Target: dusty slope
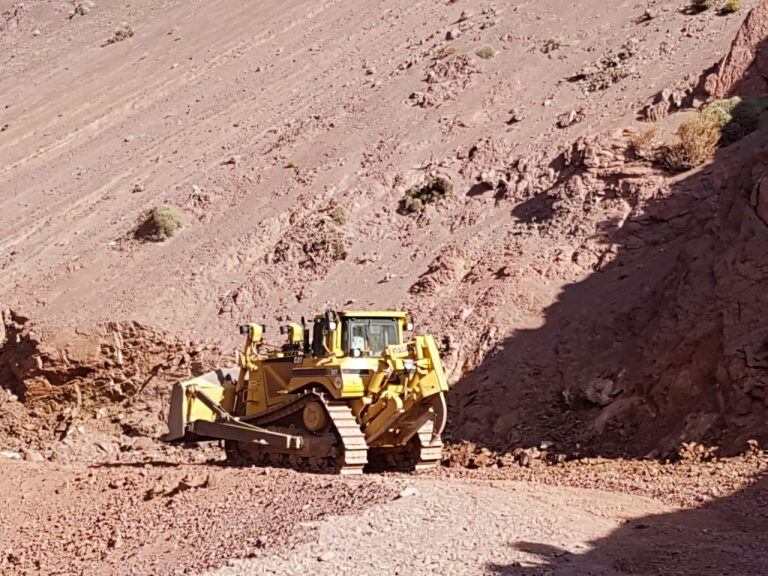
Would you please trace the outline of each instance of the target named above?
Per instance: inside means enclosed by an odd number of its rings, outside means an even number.
[[[169,330],[171,335],[233,343],[236,322],[260,317],[270,324],[328,304],[411,307],[421,324],[443,338],[451,376],[457,380],[512,335],[546,326],[531,343],[508,340],[514,357],[489,360],[492,378],[479,386],[484,370],[459,385],[459,393],[482,400],[473,411],[465,398],[455,404],[464,414],[454,419],[457,437],[511,446],[542,440],[539,432],[517,434],[522,415],[504,407],[504,419],[492,411],[502,396],[519,406],[522,389],[556,412],[563,392],[579,394],[596,376],[577,365],[606,346],[597,340],[573,357],[567,348],[604,328],[584,328],[583,315],[561,338],[550,325],[551,307],[564,289],[613,260],[620,240],[608,238],[631,217],[641,217],[654,192],[644,173],[619,196],[597,175],[609,194],[574,182],[591,152],[612,148],[613,144],[571,145],[578,138],[626,125],[661,88],[695,85],[702,71],[724,54],[744,14],[720,17],[713,11],[692,15],[673,2],[623,3],[606,13],[602,3],[523,2],[501,7],[488,2],[293,3],[290,8],[268,2],[219,2],[101,3],[87,15],[67,19],[67,3],[43,2],[6,9],[0,40],[6,48],[0,85],[0,230],[0,302],[32,318],[22,334],[41,333],[56,341],[59,327],[75,325],[89,334],[108,331],[103,323],[126,319]],[[186,226],[174,239],[161,244],[140,244],[129,237],[141,210],[164,202],[182,207]],[[444,205],[417,218],[394,213],[406,188],[436,173],[452,178],[456,192]],[[57,385],[34,365],[31,374],[14,368],[14,349],[6,384],[24,396],[30,380],[40,392]],[[604,382],[614,364],[629,360],[616,353],[597,369]],[[107,45],[117,26],[135,32],[131,38]],[[651,245],[673,241],[674,235],[654,228]],[[487,43],[495,57],[482,60],[474,52]],[[322,210],[342,205],[344,222]],[[647,444],[678,442],[673,438],[652,438]],[[599,325],[623,323],[612,314]],[[626,305],[635,306],[637,297],[621,295]],[[541,413],[540,403],[522,409]],[[70,359],[66,346],[57,355]]]
[[[565,6],[555,0],[493,7],[490,2],[293,3],[290,8],[270,2],[147,2],[125,7],[120,2],[102,2],[87,16],[66,19],[66,2],[41,2],[23,7],[4,31],[0,115],[0,166],[0,219],[3,277],[0,300],[43,323],[136,320],[184,334],[230,336],[237,320],[313,311],[329,300],[367,305],[412,304],[406,291],[435,256],[458,244],[474,260],[494,249],[513,205],[482,195],[466,195],[481,170],[571,141],[578,135],[622,122],[656,91],[706,67],[725,50],[741,17],[685,16],[670,2],[650,3],[659,16],[648,23],[637,23],[644,9],[627,2],[606,13],[598,1]],[[310,211],[334,198],[347,209],[348,256],[343,262],[314,265],[301,252],[283,257],[276,249],[284,236],[299,243],[313,233],[303,227]],[[455,177],[458,192],[445,208],[416,222],[392,213],[404,190],[431,168]],[[179,236],[162,246],[122,242],[141,210],[163,201],[184,207],[187,226]],[[583,84],[564,81],[607,54],[619,52],[631,40],[630,77],[607,90],[585,94]],[[559,114],[583,107],[586,120],[565,132],[555,127]],[[495,156],[461,160],[481,139],[493,139]],[[100,47],[122,21],[136,33],[128,40]],[[433,57],[445,45],[455,46],[461,56],[448,67]],[[474,57],[474,51],[486,42],[499,52],[491,61]],[[509,126],[510,108],[525,109],[525,121]],[[555,38],[567,45],[545,55],[546,42]],[[462,31],[454,42],[443,39],[452,30]],[[463,11],[472,16],[457,24]],[[298,170],[283,169],[291,160]],[[235,155],[237,164],[222,164]]]

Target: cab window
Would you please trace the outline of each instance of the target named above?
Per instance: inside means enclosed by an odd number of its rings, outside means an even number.
[[[344,329],[342,335],[342,344],[346,353],[352,355],[356,349],[360,356],[367,356],[380,357],[388,346],[400,343],[397,320],[390,318],[350,318],[344,324]]]

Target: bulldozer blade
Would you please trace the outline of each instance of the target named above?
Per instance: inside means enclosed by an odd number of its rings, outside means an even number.
[[[442,391],[441,393],[433,397],[431,401],[435,416],[434,420],[432,440],[434,441],[442,435],[446,425],[448,414],[447,405],[445,395]]]

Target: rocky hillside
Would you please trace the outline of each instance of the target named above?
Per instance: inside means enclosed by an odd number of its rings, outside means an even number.
[[[127,401],[135,390],[158,385],[229,356],[239,322],[260,318],[269,326],[329,306],[406,307],[421,326],[439,336],[454,383],[452,437],[506,450],[550,440],[574,451],[587,442],[594,450],[667,453],[685,440],[716,443],[737,451],[753,436],[766,441],[766,332],[760,325],[765,275],[764,129],[722,148],[705,167],[671,175],[640,148],[668,146],[680,124],[711,100],[764,94],[766,2],[745,1],[735,14],[658,0],[604,9],[604,3],[446,1],[245,3],[157,0],[130,4],[105,0],[83,11],[71,2],[51,1],[23,4],[1,3],[0,152],[0,309],[5,310],[0,352],[0,384],[27,405],[48,407],[63,399],[87,410]],[[148,239],[145,219],[161,206],[170,222],[153,223]]]

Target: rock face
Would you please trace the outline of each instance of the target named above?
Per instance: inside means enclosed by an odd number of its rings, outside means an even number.
[[[767,149],[764,136],[757,154],[744,160],[725,154],[714,181],[696,177],[681,185],[681,190],[693,185],[721,191],[720,197],[692,197],[690,217],[680,216],[690,230],[678,245],[662,247],[674,255],[666,265],[660,257],[646,264],[665,267],[665,273],[647,284],[642,304],[617,317],[612,328],[617,340],[609,353],[597,354],[583,370],[594,371],[595,365],[614,368],[628,391],[624,394],[640,402],[612,412],[611,418],[663,450],[685,441],[703,440],[737,449],[753,436],[766,440],[765,423],[768,415],[768,327],[761,318],[768,305],[768,227],[748,202],[754,179],[761,181],[768,168],[763,162]],[[613,357],[621,358],[622,369]]]
[[[749,96],[762,94],[768,91],[768,1],[763,0],[751,11],[737,35],[728,53],[719,65],[717,71],[706,79],[705,89],[711,97],[718,99],[737,93],[743,96]]]
[[[670,454],[685,441],[716,445],[726,452],[745,450],[749,439],[768,442],[768,327],[763,320],[768,301],[768,133],[764,127],[738,144],[721,149],[711,166],[673,179],[650,168],[626,149],[633,136],[616,134],[579,139],[551,163],[532,169],[535,174],[555,169],[543,194],[534,186],[512,213],[530,225],[498,248],[500,253],[514,253],[517,263],[496,273],[504,283],[478,283],[476,267],[465,278],[480,284],[457,289],[457,298],[475,309],[465,326],[485,317],[488,325],[500,324],[511,301],[521,308],[531,307],[531,284],[545,295],[549,282],[560,283],[560,290],[545,310],[543,321],[530,322],[531,329],[510,331],[503,340],[468,352],[466,339],[453,338],[455,363],[484,357],[479,367],[458,380],[453,401],[453,437],[508,451],[552,439],[575,450],[585,446],[601,454]],[[730,51],[708,83],[712,97],[768,95],[764,77],[765,39],[768,34],[768,2],[761,2],[747,18]],[[536,250],[553,238],[549,261],[523,261],[525,251]],[[659,119],[679,105],[670,91],[660,97]],[[532,229],[538,230],[539,246],[523,239]],[[487,291],[480,306],[471,294],[479,289]]]
[[[5,337],[0,339],[0,387],[10,390],[27,404],[55,408],[61,403],[76,403],[79,407],[123,400],[141,391],[154,379],[170,381],[204,371],[218,354],[214,348],[182,342],[159,331],[135,322],[118,322],[89,327],[65,327],[55,330],[38,328],[28,320],[6,310],[3,314],[3,330]]]
[[[511,335],[456,387],[454,436],[507,450],[555,436],[567,445],[587,444],[602,452],[668,453],[685,441],[705,442],[736,451],[746,448],[748,439],[768,440],[768,327],[763,320],[768,301],[768,227],[765,220],[768,171],[768,132],[754,133],[739,146],[723,149],[710,169],[673,182],[626,157],[620,138],[604,137],[580,140],[561,157],[557,187],[548,191],[551,203],[548,233],[573,242],[573,264],[594,270],[578,281],[567,285],[547,311],[544,326]]]

